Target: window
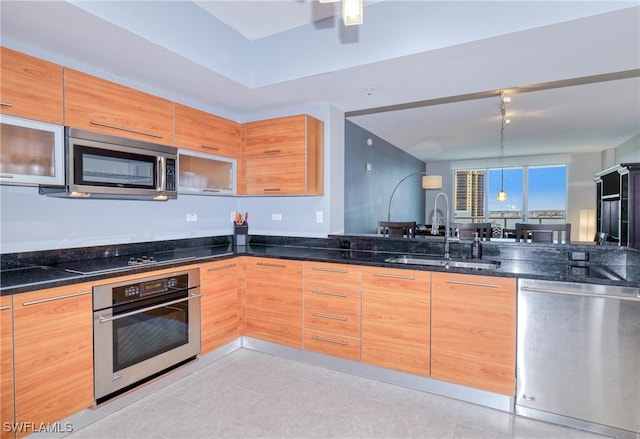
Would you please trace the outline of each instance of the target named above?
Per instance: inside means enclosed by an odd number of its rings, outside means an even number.
[[[534,166],[515,168],[500,168],[465,170],[454,171],[454,203],[456,220],[484,221],[495,222],[506,228],[514,228],[516,222],[555,223],[566,223],[566,197],[567,185],[565,164],[556,166]],[[503,186],[507,194],[507,199],[504,203],[497,200],[497,195]]]

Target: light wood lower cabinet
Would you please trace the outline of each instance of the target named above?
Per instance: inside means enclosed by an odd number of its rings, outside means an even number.
[[[245,334],[252,337],[301,349],[303,345],[302,336],[303,319],[302,296],[302,262],[270,258],[257,258],[251,257],[246,260],[246,305]]]
[[[12,296],[2,296],[0,299],[0,419],[1,423],[0,428],[0,438],[7,439],[14,437],[14,432],[7,425],[14,422],[14,387],[13,364],[13,330],[12,307]]]
[[[371,267],[363,267],[362,274],[362,361],[374,365],[422,376],[429,376],[430,370],[430,273],[422,271]]]
[[[14,296],[15,411],[17,423],[32,423],[36,426],[53,423],[93,405],[93,366],[92,305],[91,284],[85,283],[24,293]],[[17,435],[21,437],[32,432],[26,431]]]
[[[498,393],[509,395],[515,395],[516,310],[516,279],[485,276],[439,273],[432,273],[432,300],[431,373],[433,378]]]
[[[206,354],[242,336],[243,323],[244,258],[238,257],[231,259],[207,263],[200,265],[200,291],[202,295],[201,302],[201,353]]]
[[[361,339],[361,267],[344,264],[310,262],[304,262],[304,349],[345,358],[356,361],[360,361]]]

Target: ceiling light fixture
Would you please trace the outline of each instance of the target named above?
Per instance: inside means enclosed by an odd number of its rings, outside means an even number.
[[[505,97],[503,91],[499,93],[501,105],[501,119],[500,142],[500,155],[501,177],[501,188],[498,194],[497,199],[498,201],[503,202],[507,200],[507,194],[504,190],[504,168],[503,164],[504,152],[504,131],[505,125],[510,124],[511,120],[506,118],[506,104],[510,102],[510,97]]]
[[[345,26],[355,25],[359,25],[363,23],[363,0],[342,0],[342,15],[343,21]],[[341,0],[319,0],[320,3],[333,3]]]

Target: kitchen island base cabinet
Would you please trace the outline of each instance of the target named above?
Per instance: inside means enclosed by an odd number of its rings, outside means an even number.
[[[14,297],[15,401],[16,422],[20,425],[41,425],[55,422],[94,405],[93,380],[93,336],[92,297],[90,284],[77,284],[20,294]],[[25,431],[17,434],[21,437],[32,432]]]
[[[298,261],[267,258],[253,258],[247,258],[246,267],[246,304],[245,335],[255,338],[301,349],[303,345],[302,329],[303,325],[302,274],[302,262]]]
[[[369,364],[422,376],[430,376],[430,273],[415,270],[410,270],[364,267],[362,273],[362,361]]]
[[[516,307],[516,279],[473,275],[432,273],[432,297],[431,370],[432,378],[511,396],[515,396]]]
[[[244,279],[243,257],[202,264],[200,268],[201,305],[201,353],[205,354],[235,340],[242,335],[243,325],[243,299]]]

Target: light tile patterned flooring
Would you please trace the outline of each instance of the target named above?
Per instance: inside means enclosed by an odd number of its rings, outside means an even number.
[[[167,387],[69,435],[68,439],[133,438],[171,439],[212,438],[465,438],[482,439],[531,438],[604,438],[599,435],[542,422],[435,395],[245,349],[240,349]]]

